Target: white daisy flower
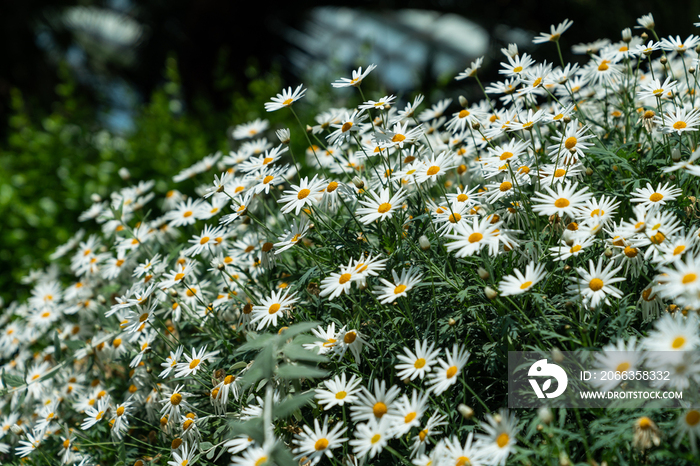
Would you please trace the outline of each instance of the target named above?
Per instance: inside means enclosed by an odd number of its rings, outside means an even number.
[[[603,266],[603,257],[600,257],[596,266],[592,260],[589,260],[589,270],[577,266],[576,270],[581,278],[577,279],[572,279],[578,283],[569,286],[569,292],[582,298],[584,305],[590,308],[595,308],[604,302],[610,306],[609,296],[620,298],[622,297],[622,292],[611,284],[627,280],[625,277],[615,277],[614,275],[621,270],[621,266],[614,269],[611,268],[616,264],[611,260],[604,269]]]
[[[454,343],[452,352],[446,351],[447,360],[438,359],[438,363],[441,367],[436,369],[429,375],[430,379],[429,382],[431,385],[430,390],[437,395],[440,395],[457,382],[458,378],[466,364],[471,353],[464,348]]]
[[[510,296],[525,293],[546,276],[545,265],[546,264],[540,263],[536,265],[534,261],[532,261],[527,265],[525,274],[521,273],[518,269],[513,270],[515,275],[509,275],[503,278],[499,284],[499,288],[501,296]]]
[[[434,350],[435,344],[434,342],[429,345],[427,340],[420,341],[416,339],[415,344],[415,353],[408,348],[404,348],[405,355],[401,354],[397,355],[398,359],[403,362],[395,366],[398,372],[397,375],[402,379],[408,379],[413,380],[417,377],[422,380],[427,373],[431,372],[434,365],[440,352],[440,349]]]

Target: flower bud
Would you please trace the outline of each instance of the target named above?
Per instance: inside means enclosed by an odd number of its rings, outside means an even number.
[[[123,167],[118,170],[118,172],[119,176],[124,180],[128,180],[131,176],[129,170],[125,167]]]
[[[281,143],[287,146],[290,142],[291,137],[290,136],[290,131],[287,127],[282,129],[278,130],[277,129],[276,134]]]
[[[631,30],[630,28],[626,28],[622,30],[622,40],[627,43],[629,43],[632,39],[632,35]]]
[[[640,37],[641,37],[643,41],[646,41],[648,38],[649,37],[647,33],[645,32],[643,32]]]
[[[558,348],[554,347],[553,347],[551,351],[552,357],[555,363],[562,363],[564,359],[564,356],[562,352]]]
[[[490,275],[489,272],[482,267],[478,267],[478,269],[477,271],[480,278],[484,280],[488,279]]]
[[[431,246],[429,239],[425,235],[421,235],[419,238],[419,244],[422,250],[429,250]]]
[[[474,410],[470,407],[464,404],[459,404],[458,406],[458,410],[463,417],[468,420],[469,419],[474,416]]]
[[[586,174],[587,176],[591,176],[593,174],[593,170],[589,167],[587,168],[586,169]]]
[[[95,193],[94,192],[91,196],[91,198],[92,202],[97,203],[101,202],[102,200],[101,196],[99,194]]]
[[[569,123],[572,121],[571,117],[567,115],[563,119],[564,123],[568,124]]]
[[[689,66],[688,71],[690,74],[694,74],[696,70],[695,67],[690,67]]]
[[[451,326],[457,325],[456,324],[456,320],[452,318],[451,317],[448,321],[448,325]]]
[[[477,121],[473,121],[471,127],[475,130],[479,130],[480,126],[480,123]]]
[[[538,417],[542,420],[542,422],[548,425],[553,421],[553,414],[549,407],[544,406],[540,408],[539,408],[537,413]]]
[[[678,147],[674,147],[671,151],[671,157],[674,162],[678,162],[681,158],[681,153],[679,148]]]
[[[612,251],[608,248],[607,247],[604,253],[605,257],[608,258],[612,257],[613,254]]]
[[[665,56],[663,56],[660,58],[660,62],[662,65],[666,65],[668,60],[667,59]]]
[[[487,298],[491,300],[495,299],[498,295],[498,292],[496,291],[492,288],[488,286],[487,285],[484,289],[484,292]]]
[[[464,108],[468,107],[468,101],[464,96],[460,95],[459,97],[459,101],[460,105]]]

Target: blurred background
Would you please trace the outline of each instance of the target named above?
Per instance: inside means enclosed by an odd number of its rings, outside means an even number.
[[[606,37],[618,41],[622,28],[634,26],[642,14],[653,13],[659,36],[695,34],[700,0],[670,3],[660,0],[621,2],[606,0],[535,0],[343,1],[245,2],[229,0],[50,0],[0,1],[0,201],[0,297],[11,300],[28,293],[20,278],[30,270],[48,265],[48,255],[81,227],[77,216],[91,205],[91,194],[105,195],[136,180],[156,179],[160,194],[174,187],[171,176],[211,152],[231,150],[230,128],[263,115],[275,125],[283,112],[264,115],[263,103],[288,85],[306,84],[309,102],[356,105],[354,93],[332,89],[329,83],[361,66],[379,64],[369,83],[374,89],[406,99],[421,91],[431,102],[444,97],[481,98],[473,80],[455,82],[453,77],[477,57],[486,57],[480,75],[484,82],[499,79],[500,48],[512,42],[539,60],[557,61],[556,49],[549,44],[534,46],[531,38],[568,18],[575,22],[561,40],[565,61],[585,61],[585,56],[571,54],[570,46]],[[305,121],[312,121],[311,108],[299,105]],[[122,171],[127,166],[132,181]]]

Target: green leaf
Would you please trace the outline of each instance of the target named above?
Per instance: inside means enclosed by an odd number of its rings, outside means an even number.
[[[256,383],[262,379],[268,379],[272,377],[274,364],[273,352],[274,348],[270,345],[263,348],[254,361],[251,367],[242,378],[241,381],[244,387],[247,387]]]
[[[304,322],[292,325],[283,331],[282,336],[286,339],[292,338],[297,335],[307,332],[315,328],[319,325],[319,322],[310,321],[312,322]]]
[[[259,349],[268,346],[271,341],[275,339],[276,335],[266,334],[264,335],[260,335],[253,339],[242,345],[236,350],[236,354]]]
[[[264,435],[263,418],[255,418],[244,422],[235,421],[230,422],[229,426],[231,433],[231,438],[241,435],[246,435],[252,438],[261,445],[264,443]]]
[[[287,399],[274,407],[273,413],[275,418],[283,418],[288,416],[305,405],[310,403],[313,399],[315,394],[314,390],[306,393],[300,394]]]
[[[85,342],[80,340],[66,340],[64,342],[68,348],[72,350],[76,350],[81,348],[85,346]]]
[[[62,357],[61,345],[60,342],[57,331],[54,331],[53,340],[54,349],[57,361],[61,361]]]
[[[296,364],[284,364],[279,367],[277,373],[278,377],[289,380],[294,379],[300,379],[304,378],[308,379],[321,378],[327,376],[328,372],[324,370],[319,369],[308,366]]]
[[[248,363],[244,361],[239,361],[231,366],[230,368],[230,372],[233,372],[246,367]]]
[[[305,284],[306,282],[309,278],[318,268],[317,266],[314,266],[307,270],[298,281],[301,284]]]
[[[273,450],[271,455],[275,465],[282,466],[298,466],[300,462],[295,461],[289,450],[282,445],[284,444],[278,443]]]
[[[292,343],[290,343],[282,349],[283,354],[288,358],[294,361],[300,361],[323,362],[329,360],[326,356],[317,354],[315,351],[306,349],[300,345]]]
[[[17,387],[21,386],[25,384],[25,380],[21,377],[16,375],[11,375],[5,374],[4,378],[5,380],[6,385],[13,387]]]

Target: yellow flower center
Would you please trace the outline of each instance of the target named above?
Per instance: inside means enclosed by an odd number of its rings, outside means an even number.
[[[298,192],[297,197],[300,201],[301,200],[305,198],[310,194],[310,190],[305,188],[303,189],[302,189]]]
[[[184,212],[183,215],[184,218],[187,218],[193,215],[193,212],[188,210],[189,211]]]
[[[407,287],[407,286],[403,284],[399,284],[401,285],[396,286],[394,290],[394,294],[399,294],[405,291]]]
[[[347,283],[352,277],[352,275],[348,273],[345,273],[341,275],[339,279],[339,284],[342,284],[340,285]]]
[[[628,246],[624,248],[624,254],[629,258],[635,258],[638,254],[638,249]]]
[[[468,457],[464,456],[459,456],[461,457],[458,457],[455,463],[455,466],[467,466],[471,465],[471,463]]]
[[[511,189],[513,184],[507,181],[505,181],[500,184],[499,189],[501,192],[505,192]]]
[[[404,421],[407,424],[414,420],[416,418],[417,414],[416,412],[410,412],[405,416]]]
[[[606,61],[603,61],[598,67],[598,71],[599,71],[603,72],[608,70],[609,68],[608,63],[607,65]]]
[[[691,272],[692,273],[688,273],[683,276],[682,281],[683,284],[688,284],[693,282],[696,281],[697,277],[697,275],[696,274]]]
[[[554,175],[554,177],[561,177],[565,175],[566,174],[566,170],[564,169],[558,168],[560,169],[555,170]]]
[[[178,393],[176,393],[170,396],[170,402],[173,406],[177,406],[181,403],[182,399],[182,395]]]
[[[578,245],[574,245],[571,249],[570,247],[570,253],[575,253],[581,250],[582,248],[582,246],[577,244]]]
[[[532,281],[527,281],[523,283],[522,283],[520,287],[521,290],[524,290],[532,286]]]
[[[594,291],[598,291],[602,289],[604,285],[603,281],[601,279],[597,278],[593,278],[589,283],[589,288]]]
[[[450,379],[455,376],[458,370],[459,369],[455,366],[452,366],[448,368],[446,372],[446,378],[449,379]]]
[[[426,363],[426,360],[423,358],[419,358],[414,362],[414,366],[416,369],[420,369],[424,367]]]
[[[570,204],[569,200],[568,200],[564,198],[558,198],[554,203],[555,207],[560,208],[564,208],[569,206]]]
[[[350,331],[345,334],[343,338],[344,343],[349,344],[353,344],[357,337],[357,335],[355,331]]]
[[[639,426],[640,428],[645,430],[651,428],[652,424],[652,423],[651,419],[645,416],[638,421],[639,422]]]
[[[263,184],[267,184],[272,181],[274,177],[271,175],[267,175],[263,180]]]
[[[381,435],[379,434],[375,434],[370,440],[372,444],[375,444],[381,440]]]
[[[194,359],[190,362],[189,367],[190,369],[194,369],[199,365],[200,361],[199,359]]]
[[[407,138],[403,135],[401,134],[397,134],[392,137],[392,142],[401,142],[405,140]]]
[[[288,98],[290,99],[286,99],[283,103],[284,106],[290,106],[292,104],[293,100],[294,99]]]
[[[478,232],[474,232],[468,237],[468,241],[471,243],[473,243],[481,241],[483,239],[483,235],[482,234]]]
[[[658,193],[654,192],[656,193],[651,194],[649,198],[650,201],[654,202],[658,202],[663,199],[664,196],[662,194]]]
[[[315,442],[314,449],[317,451],[325,450],[328,447],[329,443],[327,439],[325,438],[320,438]]]
[[[344,391],[339,391],[335,396],[336,399],[340,400],[344,399],[347,395],[348,394]]]
[[[343,124],[340,131],[344,133],[350,130],[352,128],[353,124],[351,121],[348,121]]]
[[[468,196],[465,194],[459,194],[457,197],[457,201],[460,202],[464,202],[468,200]]]
[[[261,466],[267,462],[267,456],[263,456],[261,457],[255,461],[254,466]]]
[[[499,435],[496,440],[497,445],[501,448],[504,448],[508,443],[510,439],[510,438],[508,434],[504,432]]]
[[[678,255],[684,252],[685,248],[685,246],[684,245],[680,245],[676,247],[675,247],[673,251],[673,256]]]
[[[428,176],[432,176],[436,174],[440,171],[440,167],[438,166],[431,166],[426,172]]]
[[[523,69],[523,67],[522,66],[518,66],[513,68],[513,72],[518,73],[520,73]]]
[[[117,410],[116,412],[118,416],[122,416],[124,414],[125,408],[122,406],[120,406]]]
[[[336,190],[338,186],[338,183],[334,181],[333,181],[329,183],[326,189],[326,191],[330,193]]]
[[[658,245],[659,244],[660,244],[665,240],[665,236],[660,232],[659,232],[654,235],[650,237],[651,242]]]
[[[450,215],[448,219],[450,222],[454,224],[460,221],[461,219],[461,215],[458,213],[454,213]]]
[[[274,314],[279,311],[280,307],[281,307],[279,303],[274,303],[269,307],[268,312],[270,314]]]
[[[627,362],[623,362],[619,364],[616,369],[616,372],[620,372],[619,373],[628,371],[631,366],[631,364]]]
[[[384,416],[388,411],[388,409],[385,403],[381,402],[377,402],[373,407],[373,413],[375,417],[380,418]]]
[[[685,417],[685,421],[688,425],[693,426],[697,426],[700,421],[700,412],[696,410],[692,410],[687,413]]]
[[[470,112],[465,109],[464,109],[459,112],[458,116],[460,119],[464,118],[470,114]]]
[[[377,211],[382,214],[387,212],[391,209],[392,205],[389,203],[383,203],[379,205]]]
[[[673,124],[673,128],[677,130],[683,129],[687,127],[687,124],[683,121],[678,121]]]

